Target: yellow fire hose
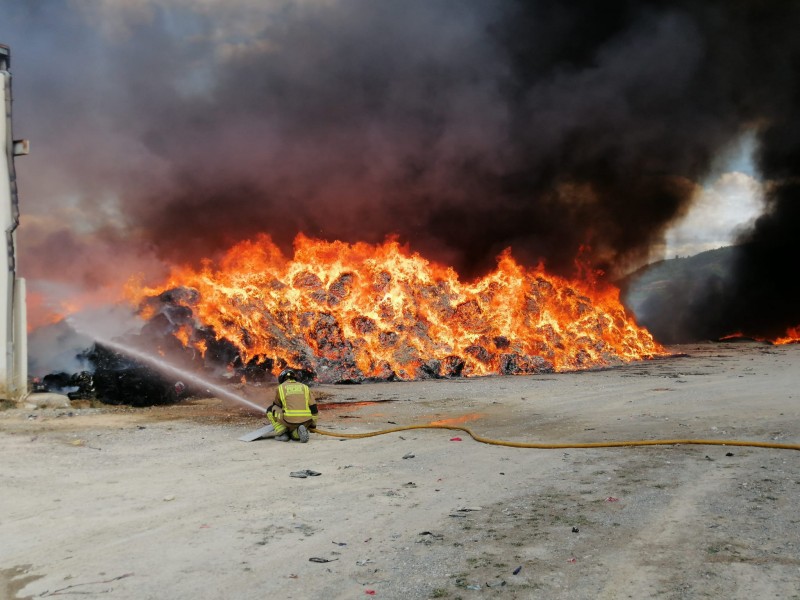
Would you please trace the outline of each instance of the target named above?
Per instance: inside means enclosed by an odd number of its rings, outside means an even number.
[[[359,433],[344,433],[315,429],[311,430],[317,434],[348,439],[359,439],[403,431],[419,429],[439,429],[461,431],[467,434],[478,442],[493,445],[520,448],[547,449],[571,449],[646,446],[665,445],[709,445],[755,447],[777,449],[800,450],[800,444],[788,444],[768,442],[733,440],[701,439],[640,440],[576,443],[578,442],[556,443],[530,442],[518,442],[503,440],[498,440],[480,436],[467,427],[447,425],[420,424],[396,427],[382,430]]]

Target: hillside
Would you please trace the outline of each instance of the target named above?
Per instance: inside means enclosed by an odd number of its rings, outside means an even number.
[[[709,251],[690,257],[665,260],[646,265],[618,282],[623,292],[623,302],[635,315],[639,323],[648,328],[660,343],[680,343],[717,338],[730,332],[721,330],[713,313],[707,309],[714,304],[713,299],[723,294],[731,280],[730,275],[737,252],[735,247],[727,247]]]

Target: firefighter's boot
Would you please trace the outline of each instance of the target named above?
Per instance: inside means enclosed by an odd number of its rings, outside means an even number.
[[[305,425],[299,425],[296,430],[298,435],[298,440],[302,443],[307,443],[309,439],[309,432]]]

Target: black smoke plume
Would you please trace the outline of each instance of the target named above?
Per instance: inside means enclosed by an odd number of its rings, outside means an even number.
[[[89,239],[142,248],[163,262],[195,262],[225,250],[230,244],[266,231],[288,251],[297,232],[327,239],[376,242],[393,233],[426,256],[452,264],[465,277],[483,272],[506,246],[527,264],[543,260],[552,271],[571,274],[577,255],[612,274],[643,262],[669,225],[688,210],[696,183],[709,171],[713,158],[745,133],[755,131],[761,146],[760,165],[769,185],[768,207],[741,252],[737,284],[713,309],[725,326],[738,322],[766,333],[800,321],[796,283],[785,282],[799,255],[791,236],[797,228],[799,6],[796,2],[730,1],[486,2],[482,0],[355,0],[273,3],[238,1],[217,9],[182,1],[142,3],[126,10],[84,2],[5,2],[0,40],[13,46],[20,130],[43,150],[42,158],[20,162],[21,193],[40,212],[65,187],[75,195]],[[58,228],[35,222],[21,260],[45,279],[51,274],[41,253]]]

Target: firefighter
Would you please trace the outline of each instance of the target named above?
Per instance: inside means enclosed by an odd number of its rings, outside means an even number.
[[[285,369],[279,374],[278,381],[279,385],[276,390],[275,399],[267,414],[268,419],[274,428],[276,435],[275,439],[279,441],[287,441],[291,439],[305,443],[309,440],[309,430],[316,427],[318,409],[313,396],[308,386],[297,381],[297,375],[293,369]]]

